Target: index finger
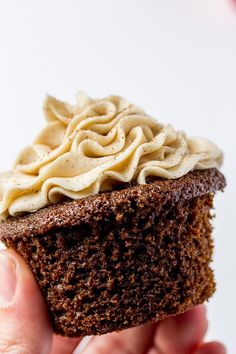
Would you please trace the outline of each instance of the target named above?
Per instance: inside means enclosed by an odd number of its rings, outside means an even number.
[[[142,354],[150,348],[152,344],[154,334],[156,330],[157,326],[156,324],[149,324],[122,331],[119,333],[113,333],[94,338],[88,345],[85,349],[81,354],[118,354],[128,354],[126,353],[135,354]]]
[[[78,345],[82,339],[80,338],[68,338],[60,336],[54,335],[53,340],[52,350],[51,350],[50,354],[69,354],[73,353],[73,352]]]

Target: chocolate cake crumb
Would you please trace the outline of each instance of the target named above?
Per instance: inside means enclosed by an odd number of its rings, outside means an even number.
[[[124,329],[148,322],[157,321],[169,316],[179,314],[208,299],[214,293],[215,287],[213,273],[210,267],[213,247],[211,235],[211,211],[214,192],[225,188],[225,178],[216,168],[207,170],[191,172],[177,180],[150,179],[149,184],[131,186],[115,191],[103,193],[83,199],[50,206],[35,213],[8,219],[0,224],[0,238],[7,246],[16,250],[23,257],[34,274],[47,304],[55,332],[68,337],[101,334]]]

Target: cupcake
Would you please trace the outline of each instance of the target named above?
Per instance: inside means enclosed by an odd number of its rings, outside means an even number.
[[[48,96],[44,105],[46,125],[32,145],[24,149],[19,155],[12,170],[0,175],[0,239],[7,247],[16,250],[24,259],[33,273],[48,307],[55,333],[70,337],[101,334],[121,330],[181,313],[209,299],[215,291],[214,275],[210,266],[213,250],[211,212],[215,192],[225,188],[225,178],[219,170],[222,163],[222,153],[215,144],[202,138],[188,138],[185,133],[176,130],[170,125],[161,124],[138,107],[118,96],[110,96],[103,99],[92,99],[81,92],[73,106]]]

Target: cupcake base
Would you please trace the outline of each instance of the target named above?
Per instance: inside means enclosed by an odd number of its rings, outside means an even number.
[[[10,219],[0,224],[0,237],[7,247],[13,248],[21,254],[33,272],[48,306],[51,319],[56,333],[70,337],[101,334],[121,330],[181,313],[206,300],[213,294],[215,287],[213,273],[209,266],[212,256],[213,245],[211,237],[211,213],[213,194],[216,190],[223,189],[226,184],[223,175],[214,168],[203,171],[194,171],[177,180],[150,180],[148,185],[130,186],[121,190],[104,193],[81,200],[67,202],[42,209],[36,213]]]

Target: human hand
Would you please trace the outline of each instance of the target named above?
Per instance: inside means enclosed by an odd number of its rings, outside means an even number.
[[[68,339],[53,335],[53,331],[48,316],[46,307],[33,276],[22,259],[14,251],[0,251],[0,353],[17,354],[65,354],[78,353],[76,347],[82,339]],[[219,342],[204,343],[204,339],[207,329],[207,322],[204,306],[198,306],[193,309],[181,315],[167,319],[156,324],[146,325],[120,332],[94,338],[84,350],[82,354],[226,354],[225,348]]]

